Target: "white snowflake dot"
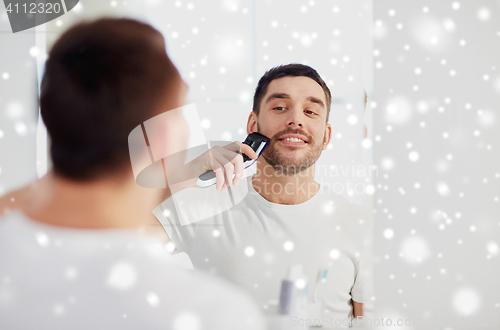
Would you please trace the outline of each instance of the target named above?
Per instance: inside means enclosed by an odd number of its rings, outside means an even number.
[[[477,17],[482,21],[487,21],[490,19],[491,15],[491,13],[489,9],[484,7],[482,8],[480,8],[477,13]]]
[[[151,292],[146,295],[146,299],[148,303],[151,307],[156,307],[160,304],[160,300],[157,294]]]
[[[392,239],[394,236],[394,231],[390,228],[388,228],[384,230],[383,235],[386,239]]]
[[[462,315],[468,316],[474,314],[479,309],[481,302],[480,296],[477,291],[471,288],[461,288],[454,294],[452,302],[453,306],[456,311]]]
[[[60,304],[58,304],[53,307],[53,311],[56,316],[60,316],[64,314],[65,313],[65,309],[64,305]]]
[[[32,57],[36,57],[40,54],[40,50],[35,46],[34,46],[29,49],[29,53]]]
[[[486,244],[486,248],[489,254],[493,256],[495,256],[499,254],[500,250],[499,246],[495,242],[491,241]]]
[[[210,128],[211,124],[211,121],[209,119],[205,118],[201,120],[201,125],[203,129],[206,129]]]
[[[50,244],[50,240],[48,236],[43,232],[40,232],[35,235],[35,238],[38,244],[42,247],[46,247]]]
[[[174,243],[171,241],[168,242],[164,245],[166,246],[164,246],[167,251],[167,252],[172,253],[174,252],[176,248]]]
[[[135,268],[132,264],[125,262],[120,262],[113,265],[110,270],[108,274],[106,284],[111,287],[118,290],[126,290],[132,287],[136,283],[137,273]]]
[[[195,314],[191,312],[183,312],[176,317],[175,318],[173,322],[173,330],[198,330],[202,329],[202,326],[200,318]]]
[[[352,114],[348,116],[347,121],[350,125],[355,125],[358,121],[358,117],[356,115]]]
[[[375,187],[372,185],[370,184],[366,186],[365,191],[367,195],[373,195],[375,192]]]
[[[249,257],[252,257],[255,253],[255,249],[253,247],[249,246],[244,249],[244,251],[245,255]]]
[[[294,243],[290,241],[286,241],[283,246],[284,250],[287,251],[292,251],[294,248]]]
[[[334,259],[334,260],[339,258],[340,256],[340,251],[336,249],[332,249],[329,254],[330,258]]]
[[[65,275],[66,279],[71,280],[73,280],[77,278],[78,276],[78,272],[76,268],[72,267],[71,267],[67,269],[66,268]]]
[[[295,286],[299,289],[301,289],[305,288],[305,287],[307,283],[304,278],[300,278],[295,281]]]
[[[444,197],[448,196],[450,193],[450,189],[448,185],[444,182],[439,182],[436,184],[436,188],[439,194]]]
[[[413,162],[415,162],[419,160],[419,153],[416,151],[411,151],[408,156],[409,160]]]

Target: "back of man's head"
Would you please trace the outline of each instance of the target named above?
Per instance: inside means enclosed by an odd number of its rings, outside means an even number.
[[[130,19],[102,19],[92,22],[83,23],[73,27],[63,34],[50,51],[42,81],[40,103],[42,117],[51,138],[51,151],[54,173],[59,176],[78,181],[90,180],[130,171],[127,137],[131,130],[146,120],[164,111],[178,107],[173,101],[181,83],[181,79],[178,72],[166,54],[164,40],[160,33],[150,26]]]

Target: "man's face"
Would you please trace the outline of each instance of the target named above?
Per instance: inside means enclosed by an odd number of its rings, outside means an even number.
[[[325,93],[320,85],[311,78],[301,76],[299,77],[289,76],[273,80],[268,86],[267,91],[261,101],[258,117],[253,111],[250,115],[247,126],[248,133],[256,131],[269,137],[271,141],[262,156],[270,165],[288,175],[297,173],[306,169],[316,162],[320,155],[330,141],[331,133],[331,125],[326,123],[327,113]]]

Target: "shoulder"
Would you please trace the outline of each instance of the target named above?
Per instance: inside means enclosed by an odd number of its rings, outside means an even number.
[[[325,198],[333,201],[333,205],[336,217],[348,228],[355,232],[357,236],[365,237],[369,234],[373,227],[373,219],[372,212],[370,208],[350,201],[346,198],[334,192],[331,188],[325,187],[324,190]]]
[[[349,200],[343,196],[335,192],[331,188],[327,187],[323,187],[324,191],[324,198],[332,200],[335,205],[337,211],[341,214],[345,216],[357,217],[360,218],[365,217],[368,222],[369,218],[369,209],[366,207],[353,202]]]

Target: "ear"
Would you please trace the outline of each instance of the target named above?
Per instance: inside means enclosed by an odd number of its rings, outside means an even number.
[[[324,141],[323,142],[323,146],[322,150],[325,150],[327,147],[331,139],[332,129],[331,124],[327,123],[326,125]]]
[[[249,116],[247,123],[247,134],[254,133],[252,132],[257,132],[257,114],[253,111],[252,111]]]

